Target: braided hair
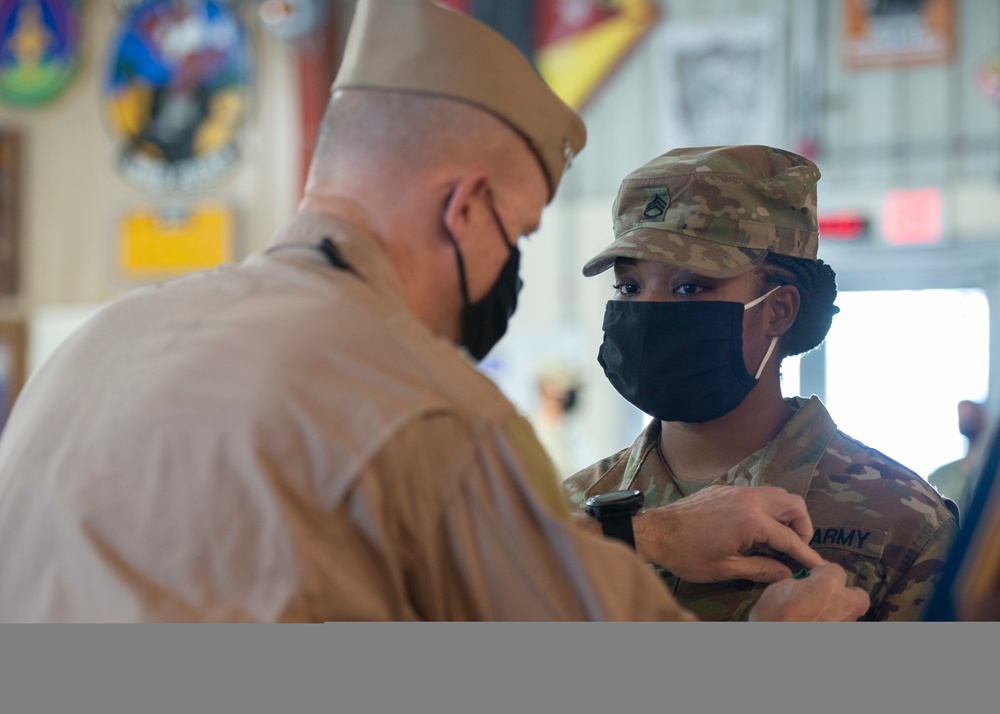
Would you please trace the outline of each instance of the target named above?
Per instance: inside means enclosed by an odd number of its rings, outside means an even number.
[[[816,348],[825,338],[831,325],[833,316],[840,311],[834,303],[837,293],[836,276],[832,268],[821,260],[804,259],[770,253],[757,269],[761,292],[777,286],[792,285],[798,290],[800,297],[800,309],[792,326],[780,339],[778,347],[780,358],[801,354]]]

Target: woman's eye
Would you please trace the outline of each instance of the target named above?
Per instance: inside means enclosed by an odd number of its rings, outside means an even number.
[[[613,287],[614,291],[619,294],[626,295],[635,294],[639,292],[639,287],[634,283],[623,281],[614,284]]]
[[[694,295],[699,293],[705,288],[692,284],[683,284],[675,288],[674,292],[683,295]]]

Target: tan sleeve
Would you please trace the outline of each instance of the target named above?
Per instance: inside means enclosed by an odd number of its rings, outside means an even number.
[[[393,493],[394,544],[405,571],[403,575],[413,610],[424,618],[434,620],[692,620],[694,615],[679,606],[662,584],[628,548],[575,527],[553,466],[524,418],[514,418],[499,427],[485,427],[478,433],[453,414],[430,415],[406,426],[377,455],[366,478],[390,479],[387,492]]]

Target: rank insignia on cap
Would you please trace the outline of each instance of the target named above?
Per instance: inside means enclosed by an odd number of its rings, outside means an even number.
[[[666,211],[669,206],[670,197],[669,192],[666,188],[653,189],[652,196],[647,203],[643,211],[641,221],[658,221],[663,219]]]

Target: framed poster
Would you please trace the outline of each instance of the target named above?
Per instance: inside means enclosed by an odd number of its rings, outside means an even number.
[[[17,319],[0,319],[0,432],[5,425],[11,409],[24,383],[26,375],[26,327],[24,321]]]
[[[657,58],[660,74],[651,90],[658,94],[663,118],[660,124],[659,147],[712,146],[728,144],[762,144],[776,146],[784,142],[785,132],[784,53],[781,34],[769,17],[748,16],[718,21],[669,23],[657,37]]]
[[[0,131],[0,296],[8,297],[17,295],[19,288],[20,219],[21,153],[21,138],[19,133],[8,131]]]
[[[574,109],[582,110],[659,20],[661,8],[654,0],[536,0],[533,33],[536,42],[534,60],[538,70],[555,92]]]
[[[1000,53],[981,66],[977,73],[977,77],[978,83],[982,91],[991,99],[1000,106]]]
[[[509,0],[486,2],[479,0],[438,0],[439,4],[470,14],[502,34],[528,57],[548,84],[561,99],[576,110],[582,110],[660,19],[662,11],[658,0]]]
[[[930,63],[949,62],[955,54],[955,0],[844,0],[844,16],[842,54],[845,65],[851,69]]]

